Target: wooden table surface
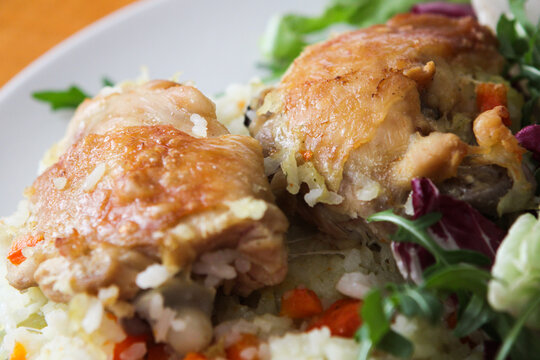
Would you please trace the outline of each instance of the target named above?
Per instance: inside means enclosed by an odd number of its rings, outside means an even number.
[[[0,0],[0,87],[22,69],[49,49],[77,31],[106,15],[136,0]]]

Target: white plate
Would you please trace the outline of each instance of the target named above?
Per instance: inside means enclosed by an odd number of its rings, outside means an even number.
[[[194,80],[199,88],[206,94],[211,95],[221,91],[231,82],[245,82],[257,74],[256,62],[260,60],[258,49],[258,40],[271,16],[276,13],[294,11],[308,14],[317,13],[324,6],[325,0],[146,0],[128,6],[99,21],[71,37],[41,57],[21,72],[0,90],[0,216],[8,215],[14,211],[25,187],[31,184],[36,174],[38,162],[45,150],[62,137],[71,113],[67,111],[52,113],[46,104],[37,102],[30,97],[33,91],[47,89],[61,89],[75,83],[93,94],[99,89],[102,77],[106,76],[116,81],[138,77],[142,65],[149,67],[151,78],[169,78],[178,71],[182,72],[181,80]]]

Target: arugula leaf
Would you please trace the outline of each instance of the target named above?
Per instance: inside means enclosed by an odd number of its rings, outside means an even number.
[[[414,349],[413,344],[407,339],[398,333],[392,330],[389,330],[380,341],[377,347],[381,350],[386,352],[396,357],[406,359],[410,358],[412,356]]]
[[[432,213],[426,215],[416,220],[409,220],[393,213],[391,209],[385,211],[374,214],[367,218],[367,222],[378,221],[385,221],[393,223],[400,227],[396,233],[392,236],[392,240],[398,242],[406,242],[415,243],[427,249],[435,258],[437,263],[449,264],[444,255],[444,250],[430,237],[426,231],[427,227],[431,226],[440,220],[440,214]]]
[[[91,96],[86,94],[83,90],[76,86],[70,86],[67,90],[53,91],[55,90],[42,91],[34,92],[32,95],[35,99],[49,103],[53,111],[64,108],[75,108],[83,101]]]

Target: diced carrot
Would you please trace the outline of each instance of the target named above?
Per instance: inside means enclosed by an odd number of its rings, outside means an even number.
[[[303,157],[306,162],[311,160],[313,156],[313,151],[309,150],[307,150],[302,153],[302,155]]]
[[[26,360],[26,357],[27,353],[25,348],[24,345],[19,342],[16,342],[12,353],[10,357],[10,360]]]
[[[203,355],[204,354],[189,352],[184,358],[184,360],[207,360],[207,357]]]
[[[117,321],[118,319],[116,315],[109,311],[106,311],[105,314],[106,317],[113,321]]]
[[[230,346],[225,349],[227,360],[248,360],[246,359],[254,360],[260,360],[259,356],[255,353],[256,354],[245,354],[250,351],[247,349],[253,349],[253,351],[257,351],[259,346],[259,340],[254,334],[241,334],[241,338],[236,342]]]
[[[36,236],[29,235],[18,238],[13,242],[7,258],[13,265],[18,265],[25,261],[26,257],[22,254],[22,250],[28,247],[34,247],[40,242],[44,240],[43,235]]]
[[[321,302],[316,293],[308,289],[301,289],[297,288],[284,293],[281,300],[281,310],[280,315],[295,319],[301,319],[314,316],[320,314],[323,310]]]
[[[311,323],[307,330],[324,327],[324,326],[328,327],[332,335],[344,337],[352,337],[360,326],[362,324],[359,313],[361,304],[361,301],[352,299],[343,299],[337,301],[324,311],[322,315]]]
[[[150,337],[146,334],[141,334],[143,335],[130,335],[125,338],[122,342],[116,344],[114,348],[113,356],[113,360],[121,360],[121,354],[131,346],[136,343],[146,343],[149,338]]]
[[[478,109],[482,112],[493,109],[497,106],[507,106],[507,91],[506,87],[502,84],[488,83],[481,83],[476,86],[476,98]],[[510,117],[503,119],[504,124],[507,126],[511,126],[511,121]]]

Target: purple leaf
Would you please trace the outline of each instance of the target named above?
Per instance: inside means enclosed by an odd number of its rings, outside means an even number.
[[[456,18],[463,17],[467,16],[476,17],[475,13],[471,5],[467,4],[457,4],[444,2],[433,2],[423,3],[417,4],[412,7],[411,12],[417,14],[423,14],[427,13],[432,14],[437,14]]]
[[[529,125],[520,130],[515,136],[518,141],[520,145],[532,153],[535,160],[540,161],[540,125]]]
[[[441,194],[432,181],[426,178],[417,178],[412,180],[412,200],[415,219],[432,212],[439,212],[442,216],[440,221],[428,228],[428,232],[441,247],[448,250],[466,249],[482,253],[493,260],[498,247],[507,233],[498,227],[466,202],[454,199],[450,196]],[[397,264],[405,278],[418,282],[422,279],[422,270],[433,263],[434,259],[428,251],[416,244],[406,243],[393,243],[392,248]]]

